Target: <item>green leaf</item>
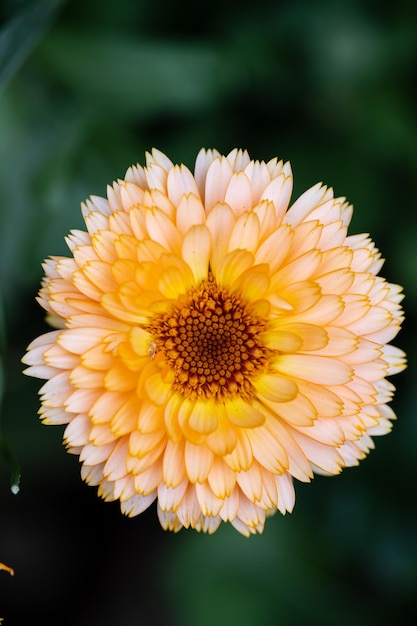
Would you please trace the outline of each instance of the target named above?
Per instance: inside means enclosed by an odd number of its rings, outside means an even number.
[[[0,93],[5,88],[35,47],[50,24],[52,19],[65,0],[40,0],[40,1],[32,3],[9,21],[0,31]]]
[[[112,115],[118,114],[139,116],[159,113],[165,110],[189,111],[212,103],[217,97],[222,74],[221,57],[215,47],[207,44],[128,38],[101,32],[84,32],[79,30],[56,28],[42,43],[39,49],[40,57],[50,72],[63,85],[98,112],[111,111]]]

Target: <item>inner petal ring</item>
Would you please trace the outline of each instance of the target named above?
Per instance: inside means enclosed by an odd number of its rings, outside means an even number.
[[[267,321],[250,309],[240,296],[218,285],[211,274],[208,278],[188,291],[167,311],[153,316],[145,328],[152,336],[152,344],[157,352],[163,352],[168,367],[174,371],[173,389],[190,400],[203,399],[226,400],[238,395],[245,400],[249,400],[255,396],[255,390],[251,381],[258,375],[267,372],[274,351],[264,345],[261,336],[267,329],[268,325]]]

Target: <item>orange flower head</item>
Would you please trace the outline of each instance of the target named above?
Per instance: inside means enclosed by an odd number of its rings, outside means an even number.
[[[45,275],[38,299],[55,329],[32,341],[23,359],[29,375],[48,380],[41,389],[41,418],[45,424],[66,424],[64,440],[69,452],[80,456],[82,477],[106,500],[120,500],[122,511],[133,517],[155,502],[162,527],[176,531],[184,526],[213,533],[223,519],[245,535],[262,531],[267,514],[291,511],[295,500],[293,480],[310,481],[315,473],[333,475],[363,459],[373,445],[373,437],[389,432],[395,415],[388,405],[395,387],[386,378],[405,368],[405,353],[389,344],[399,331],[403,317],[401,288],[378,276],[383,260],[368,235],[347,235],[353,207],[320,183],[308,190],[289,207],[293,179],[289,164],[273,159],[268,162],[252,161],[246,151],[234,150],[224,157],[215,150],[200,150],[193,173],[183,165],[177,166],[156,149],[146,156],[146,167],[135,165],[107,191],[107,199],[93,196],[82,206],[87,231],[71,231],[67,241],[72,257],[50,257],[44,264]]]

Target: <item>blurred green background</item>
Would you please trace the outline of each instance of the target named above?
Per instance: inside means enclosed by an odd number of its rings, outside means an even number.
[[[417,119],[416,115],[417,4],[411,1],[379,2],[352,0],[318,1],[300,0],[253,2],[213,0],[209,3],[126,0],[32,0],[3,0],[0,6],[0,225],[2,397],[0,480],[0,559],[16,569],[14,578],[0,571],[0,612],[6,626],[19,626],[37,621],[44,626],[165,626],[352,625],[411,623],[417,609],[417,505],[416,500],[417,392],[415,363],[417,296]],[[215,147],[224,154],[234,147],[247,148],[254,159],[277,157],[292,161],[296,195],[321,180],[354,203],[355,211],[351,232],[370,232],[386,260],[382,274],[405,287],[407,321],[395,343],[409,352],[409,370],[393,379],[398,391],[392,405],[399,417],[391,434],[376,441],[376,450],[357,468],[347,469],[339,478],[318,478],[310,485],[296,484],[297,498],[294,514],[269,518],[263,535],[246,539],[225,525],[212,537],[185,530],[176,536],[160,529],[154,508],[137,518],[123,518],[116,503],[106,504],[80,480],[78,458],[67,455],[61,443],[63,429],[43,426],[37,419],[39,381],[22,377],[20,359],[29,341],[47,330],[42,311],[34,299],[42,276],[41,263],[48,254],[67,254],[63,238],[71,228],[82,228],[79,203],[91,194],[104,195],[107,186],[154,146],[191,167],[200,147]],[[20,492],[14,496],[9,487],[21,470]]]

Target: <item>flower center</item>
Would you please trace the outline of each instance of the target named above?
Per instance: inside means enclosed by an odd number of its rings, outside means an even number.
[[[207,398],[224,399],[238,394],[247,400],[255,394],[251,381],[256,375],[267,371],[272,353],[262,342],[261,335],[267,328],[267,321],[251,310],[238,294],[233,294],[217,284],[211,274],[208,279],[203,281],[186,294],[168,311],[154,316],[146,329],[152,334],[156,350],[164,353],[167,365],[174,371],[173,389],[191,400]]]

